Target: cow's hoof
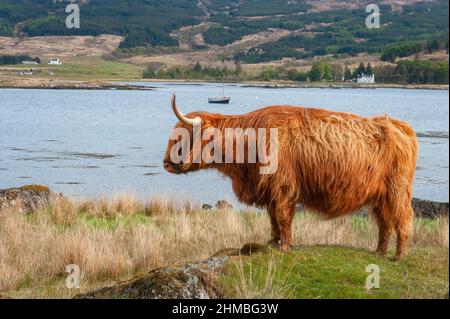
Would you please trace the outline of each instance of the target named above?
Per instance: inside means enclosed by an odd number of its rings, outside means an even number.
[[[395,261],[400,261],[405,258],[407,254],[405,253],[397,253],[394,258]]]
[[[387,251],[378,249],[374,252],[378,255],[381,256],[385,256],[387,253]]]
[[[290,250],[290,246],[286,245],[281,245],[280,247],[280,251],[285,252],[283,253],[288,253]]]

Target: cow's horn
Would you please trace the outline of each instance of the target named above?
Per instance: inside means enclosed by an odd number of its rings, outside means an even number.
[[[201,123],[201,118],[199,117],[194,118],[196,119],[192,119],[187,117],[177,108],[176,101],[176,97],[175,92],[172,96],[172,102],[171,100],[172,108],[177,118],[183,123],[187,125],[197,125]]]

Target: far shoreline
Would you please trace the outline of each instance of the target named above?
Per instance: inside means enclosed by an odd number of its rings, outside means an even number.
[[[240,85],[244,87],[266,88],[270,89],[293,88],[319,88],[344,89],[348,88],[359,89],[377,89],[381,88],[402,89],[433,90],[449,90],[449,84],[408,84],[386,83],[365,84],[353,83],[331,82],[303,82],[281,81],[274,82],[266,81],[230,81],[208,80],[186,79],[142,79],[140,80],[113,80],[115,81],[131,83],[140,83],[138,82],[147,83],[176,83],[199,84],[219,83]]]
[[[276,89],[291,88],[309,88],[332,89],[404,89],[427,90],[449,90],[449,84],[408,84],[386,83],[365,84],[353,83],[331,82],[303,82],[281,81],[223,81],[207,79],[203,80],[197,79],[139,79],[135,78],[129,79],[102,79],[90,80],[67,78],[23,78],[16,77],[0,79],[0,89],[51,89],[55,90],[60,89],[95,90],[151,90],[155,88],[136,84],[134,83],[167,83],[192,84],[198,84],[221,83],[239,85],[250,88]]]

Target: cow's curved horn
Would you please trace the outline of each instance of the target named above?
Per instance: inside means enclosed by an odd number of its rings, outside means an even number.
[[[197,125],[201,123],[201,118],[199,117],[197,117],[193,119],[187,117],[177,108],[176,101],[176,97],[175,92],[172,96],[171,105],[172,103],[172,108],[177,118],[183,123],[187,125]]]

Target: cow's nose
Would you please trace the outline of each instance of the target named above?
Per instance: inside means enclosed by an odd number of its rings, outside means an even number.
[[[176,166],[175,164],[174,164],[170,161],[165,160],[163,164],[164,169],[169,172],[171,173],[175,173],[177,171]]]
[[[170,162],[168,161],[164,161],[163,166],[166,170],[167,169],[171,167]]]

